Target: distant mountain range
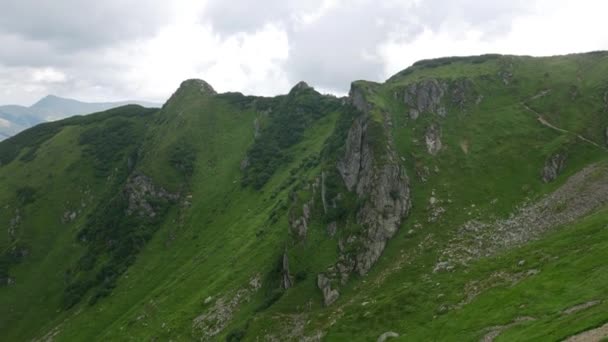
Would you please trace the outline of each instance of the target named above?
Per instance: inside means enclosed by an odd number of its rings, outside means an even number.
[[[160,107],[161,105],[157,103],[138,101],[128,101],[114,102],[94,103],[82,102],[74,99],[64,98],[52,95],[48,95],[29,107],[16,105],[10,105],[0,106],[0,140],[5,139],[39,123],[61,119],[76,115],[80,115],[103,111],[129,104],[137,104],[146,107]]]

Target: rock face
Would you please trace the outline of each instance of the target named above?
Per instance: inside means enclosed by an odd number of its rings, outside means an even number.
[[[297,240],[303,240],[306,236],[308,229],[308,222],[310,218],[310,208],[307,202],[302,205],[302,214],[298,215],[290,214],[289,220],[292,233],[299,239]]]
[[[324,299],[324,305],[328,306],[335,302],[339,296],[339,292],[336,290],[331,288],[330,279],[323,274],[319,274],[317,278],[317,284],[319,288],[322,291]]]
[[[462,111],[470,102],[478,104],[481,100],[479,96],[475,91],[473,82],[467,78],[461,78],[450,82],[434,79],[427,79],[407,86],[404,92],[403,99],[404,103],[409,106],[409,117],[414,120],[424,113],[429,113],[438,115],[444,118],[447,114],[446,103]],[[447,95],[449,96],[451,103],[443,100]]]
[[[566,159],[566,155],[562,153],[555,153],[546,161],[541,173],[541,175],[543,182],[548,183],[555,180],[562,170],[565,164]]]
[[[362,90],[352,87],[350,97],[352,102],[362,113],[353,123],[348,133],[345,145],[345,153],[337,163],[337,169],[342,178],[347,189],[355,193],[362,204],[356,214],[356,222],[361,228],[361,233],[348,236],[339,242],[340,255],[336,264],[328,269],[327,272],[318,276],[318,286],[323,293],[325,304],[329,305],[337,299],[339,292],[331,284],[339,283],[344,284],[351,273],[356,272],[361,275],[365,275],[380,257],[389,239],[393,237],[411,207],[409,187],[409,181],[392,146],[392,140],[386,128],[387,119],[382,123],[372,121],[369,115],[372,105],[366,101]],[[384,132],[381,140],[378,131]]]
[[[282,261],[282,276],[281,285],[283,289],[288,289],[292,287],[293,285],[293,278],[290,273],[289,266],[289,262],[287,253],[286,252],[283,254]]]
[[[432,155],[436,155],[440,151],[442,147],[441,136],[441,129],[439,125],[433,122],[427,129],[425,135],[425,141],[428,153]]]
[[[434,79],[428,79],[408,86],[405,91],[403,100],[410,108],[409,115],[411,119],[415,119],[422,113],[428,112],[445,116],[446,110],[441,104],[442,99],[447,90],[447,84]]]
[[[192,325],[193,335],[200,336],[200,340],[207,341],[216,339],[213,338],[228,326],[234,314],[242,303],[249,302],[252,296],[261,288],[262,284],[259,275],[255,275],[246,286],[244,286],[231,295],[226,295],[216,300],[214,304],[203,313],[194,319]]]
[[[129,179],[125,185],[124,192],[128,199],[127,215],[137,214],[141,217],[155,218],[156,214],[154,206],[150,202],[150,200],[164,200],[172,202],[179,200],[179,194],[174,194],[167,191],[161,187],[155,186],[150,178],[141,174],[136,174],[129,178]]]

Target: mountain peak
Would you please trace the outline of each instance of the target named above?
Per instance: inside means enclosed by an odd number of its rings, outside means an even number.
[[[290,91],[290,93],[299,91],[307,89],[314,89],[313,87],[309,86],[306,82],[302,81],[299,81]]]
[[[217,93],[210,84],[205,81],[201,79],[189,79],[182,82],[178,90],[178,92],[181,90],[191,88],[197,88],[202,94],[207,95],[216,95]]]

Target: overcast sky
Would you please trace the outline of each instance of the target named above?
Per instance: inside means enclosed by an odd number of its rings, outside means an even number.
[[[608,4],[606,0],[284,0],[112,0],[94,1],[72,0],[0,0],[0,104],[30,104],[48,93],[90,101],[134,99],[163,102],[185,78],[202,78],[219,91],[238,91],[249,94],[266,95],[285,93],[298,81],[304,80],[321,91],[342,94],[347,92],[351,81],[358,79],[382,81],[420,59],[445,56],[490,53],[548,55],[608,49],[608,31],[605,27]]]

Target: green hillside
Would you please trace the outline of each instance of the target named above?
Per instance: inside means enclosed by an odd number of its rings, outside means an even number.
[[[322,95],[301,81],[288,94],[271,98],[217,92],[202,80],[186,80],[161,109],[126,106],[95,114],[38,125],[0,143],[0,220],[6,227],[0,238],[0,330],[5,341],[120,341],[124,340],[185,341],[377,341],[554,341],[576,336],[598,340],[608,335],[608,157],[608,52],[539,58],[495,55],[422,60],[382,83],[355,81],[347,98]]]

